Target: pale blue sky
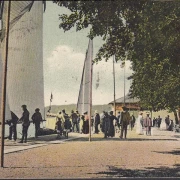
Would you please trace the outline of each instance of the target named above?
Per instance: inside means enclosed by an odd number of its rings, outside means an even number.
[[[88,46],[88,40],[87,36],[89,29],[84,30],[79,32],[76,32],[75,28],[69,31],[64,33],[63,29],[59,29],[60,20],[59,19],[59,14],[67,13],[70,12],[66,9],[58,6],[50,1],[47,1],[47,7],[44,16],[43,30],[44,60],[45,103],[46,106],[49,105],[49,101],[51,90],[54,97],[52,104],[68,104],[77,103],[78,96],[80,83],[81,79],[82,71],[86,50]],[[112,59],[110,59],[109,62],[101,62],[97,65],[94,66],[93,83],[93,104],[106,104],[113,100],[113,86],[112,63]],[[120,62],[115,65],[116,73],[116,98],[123,96],[123,70],[120,66]],[[93,40],[94,46],[94,57],[103,42],[99,36]],[[98,71],[100,78],[100,84],[98,89],[95,88],[97,77]],[[128,61],[126,71],[126,76],[129,76],[131,74],[131,70],[129,68],[130,64]],[[130,83],[128,80],[126,86],[126,91],[127,93],[130,85]]]

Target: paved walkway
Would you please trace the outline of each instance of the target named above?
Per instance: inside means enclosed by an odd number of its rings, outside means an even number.
[[[4,153],[6,154],[16,152],[39,147],[44,146],[51,144],[57,144],[64,143],[66,141],[71,141],[79,138],[86,137],[87,135],[75,133],[69,133],[69,135],[68,139],[67,139],[63,137],[59,140],[56,139],[57,134],[43,136],[39,136],[37,139],[33,138],[29,138],[27,143],[19,143],[20,140],[17,140],[16,142],[9,140],[5,140],[5,149]]]
[[[132,131],[128,130],[128,140],[120,140],[117,133],[115,138],[104,139],[102,134],[92,135],[92,142],[88,142],[88,135],[83,135],[78,137],[72,134],[68,141],[56,141],[54,137],[48,137],[52,140],[48,142],[41,140],[34,142],[29,142],[23,147],[37,145],[36,148],[29,149],[22,151],[6,154],[5,155],[5,168],[0,168],[0,178],[38,178],[45,179],[49,178],[53,179],[58,178],[78,178],[76,179],[85,178],[108,178],[131,177],[180,177],[180,170],[179,172],[180,164],[180,135],[173,132],[163,131],[154,128],[153,132],[153,136],[140,135],[136,135],[135,130]],[[39,148],[38,145],[46,144]],[[20,147],[19,144],[16,146]]]

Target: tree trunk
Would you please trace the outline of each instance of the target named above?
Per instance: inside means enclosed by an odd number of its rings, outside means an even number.
[[[176,110],[172,111],[174,112],[175,119],[175,123],[178,124],[178,115]]]

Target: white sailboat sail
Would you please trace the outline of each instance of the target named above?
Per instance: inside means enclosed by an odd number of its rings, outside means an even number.
[[[34,1],[30,10],[28,9],[31,1],[11,1],[11,12],[9,40],[8,64],[7,81],[7,93],[9,104],[10,109],[19,119],[22,115],[21,105],[26,104],[30,114],[30,119],[36,108],[40,108],[42,114],[44,117],[44,89],[43,66],[43,5],[42,1]],[[7,23],[6,22],[6,17],[5,13],[6,5],[6,1],[4,1],[4,12],[2,18],[3,24]],[[2,37],[1,48],[2,58],[3,56],[4,40]],[[34,136],[34,132],[30,131],[29,136]],[[18,8],[23,7],[24,10]],[[34,128],[30,126],[30,129]]]
[[[82,114],[87,111],[89,111],[89,105],[90,105],[92,100],[89,96],[91,88],[92,88],[91,85],[90,79],[92,75],[91,68],[92,68],[93,52],[93,40],[89,40],[88,50],[87,51],[85,60],[82,74],[82,78],[80,88],[78,100],[77,105],[77,110],[78,110],[80,114]]]
[[[2,82],[3,78],[2,80],[3,76],[3,71],[2,58],[0,53],[0,101],[1,103],[2,93]],[[8,96],[6,96],[6,109],[5,116],[5,120],[10,120],[11,118],[10,110],[8,100]],[[1,104],[0,102],[0,118],[2,114],[2,109]]]

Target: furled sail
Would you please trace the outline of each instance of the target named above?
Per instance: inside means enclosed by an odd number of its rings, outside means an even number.
[[[82,114],[87,111],[88,111],[89,107],[89,106],[91,103],[91,101],[89,97],[90,92],[91,88],[91,84],[90,80],[92,72],[92,68],[93,52],[93,40],[89,40],[88,51],[87,49],[85,60],[83,69],[81,82],[80,87],[79,95],[77,105],[77,110],[78,110],[80,114]]]

